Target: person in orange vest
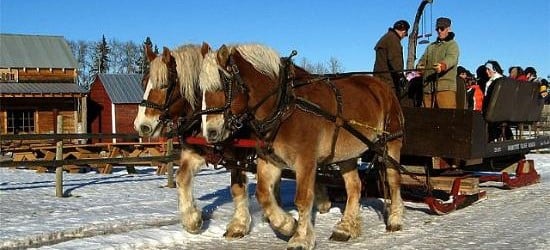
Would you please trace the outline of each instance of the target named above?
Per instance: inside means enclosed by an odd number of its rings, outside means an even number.
[[[481,88],[477,83],[471,72],[467,71],[466,86],[466,96],[468,107],[468,109],[482,112],[483,99],[484,95],[482,90],[481,89]]]

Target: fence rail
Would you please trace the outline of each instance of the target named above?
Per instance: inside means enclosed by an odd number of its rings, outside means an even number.
[[[56,172],[56,197],[63,197],[63,170],[64,166],[77,166],[78,168],[87,165],[104,165],[106,164],[111,165],[116,163],[124,165],[131,165],[149,162],[156,162],[168,165],[168,187],[175,187],[173,179],[172,162],[179,158],[179,154],[174,154],[173,145],[173,140],[169,139],[165,142],[167,150],[162,152],[156,151],[156,155],[150,156],[138,156],[141,151],[137,151],[137,154],[121,155],[119,146],[129,143],[115,143],[107,144],[110,151],[108,157],[102,157],[87,150],[83,158],[71,159],[64,159],[63,151],[69,149],[63,145],[63,140],[72,139],[109,139],[116,138],[130,140],[140,139],[139,135],[135,134],[84,134],[78,133],[66,134],[60,133],[62,120],[58,115],[58,133],[54,134],[0,134],[0,145],[12,141],[21,141],[52,140],[56,141],[55,145],[55,158],[51,159],[52,152],[47,152],[43,154],[50,154],[50,158],[28,160],[28,158],[16,159],[4,157],[0,158],[0,168],[24,166],[27,167],[48,167],[55,168]],[[37,147],[29,148],[25,154],[36,155]],[[89,146],[95,145],[82,145],[82,148]],[[142,143],[137,143],[134,145],[139,145]],[[9,148],[6,152],[10,152]]]
[[[0,167],[35,166],[46,166],[53,167],[67,165],[77,165],[100,164],[127,163],[142,162],[147,162],[152,161],[166,163],[173,161],[178,159],[178,154],[171,154],[173,155],[159,156],[133,157],[124,157],[102,158],[78,159],[52,160],[40,160],[18,161],[8,160],[0,161]]]
[[[55,140],[72,139],[110,139],[114,138],[125,139],[138,139],[141,137],[137,134],[114,134],[100,133],[96,134],[88,133],[68,133],[66,134],[0,134],[0,140],[4,141],[5,140],[44,140],[51,139]]]

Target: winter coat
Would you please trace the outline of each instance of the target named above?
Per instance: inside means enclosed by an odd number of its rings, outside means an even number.
[[[457,42],[454,40],[455,34],[451,31],[448,36],[443,40],[438,39],[438,40],[432,43],[427,47],[425,52],[419,60],[417,67],[426,69],[423,74],[424,82],[424,93],[430,93],[431,86],[436,80],[437,91],[445,91],[449,90],[454,91],[458,90],[456,81],[458,60],[459,56],[459,50]],[[444,64],[444,68],[438,75],[433,69],[433,65],[439,63]]]
[[[482,110],[483,100],[484,95],[479,85],[470,85],[467,90],[467,97],[468,109],[473,110],[480,111]]]
[[[387,71],[399,71],[403,70],[404,65],[403,56],[403,49],[401,43],[401,39],[397,33],[393,29],[389,29],[387,33],[383,36],[380,39],[375,46],[376,58],[374,66],[374,72],[387,72],[385,73],[374,73],[374,77],[375,76],[381,79],[393,88],[395,89],[399,87],[398,85],[401,77],[403,77],[403,72],[398,72],[390,73]]]

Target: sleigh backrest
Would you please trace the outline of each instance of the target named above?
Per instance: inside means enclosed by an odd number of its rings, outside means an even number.
[[[538,121],[540,118],[542,110],[544,105],[544,101],[539,94],[539,84],[534,82],[519,81],[505,77],[496,80],[492,83],[484,101],[483,110],[485,119],[489,122],[524,122],[526,123]]]

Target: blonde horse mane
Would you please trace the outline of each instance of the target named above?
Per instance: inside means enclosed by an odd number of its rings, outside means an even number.
[[[176,59],[176,68],[180,85],[180,92],[183,98],[185,98],[191,105],[194,108],[198,98],[195,89],[199,83],[199,76],[203,59],[201,53],[201,47],[198,45],[183,45],[171,51],[171,55]],[[168,83],[168,69],[166,64],[162,60],[162,56],[158,56],[150,63],[150,79],[152,84],[151,88],[159,88],[166,87]]]
[[[237,52],[259,72],[273,79],[278,79],[279,75],[279,70],[281,66],[281,62],[279,54],[273,49],[263,45],[257,44],[239,44],[237,45],[228,45],[231,53]],[[201,89],[205,91],[216,91],[222,89],[222,83],[220,78],[218,69],[220,69],[216,60],[216,52],[211,52],[206,55],[201,73],[200,79]]]

